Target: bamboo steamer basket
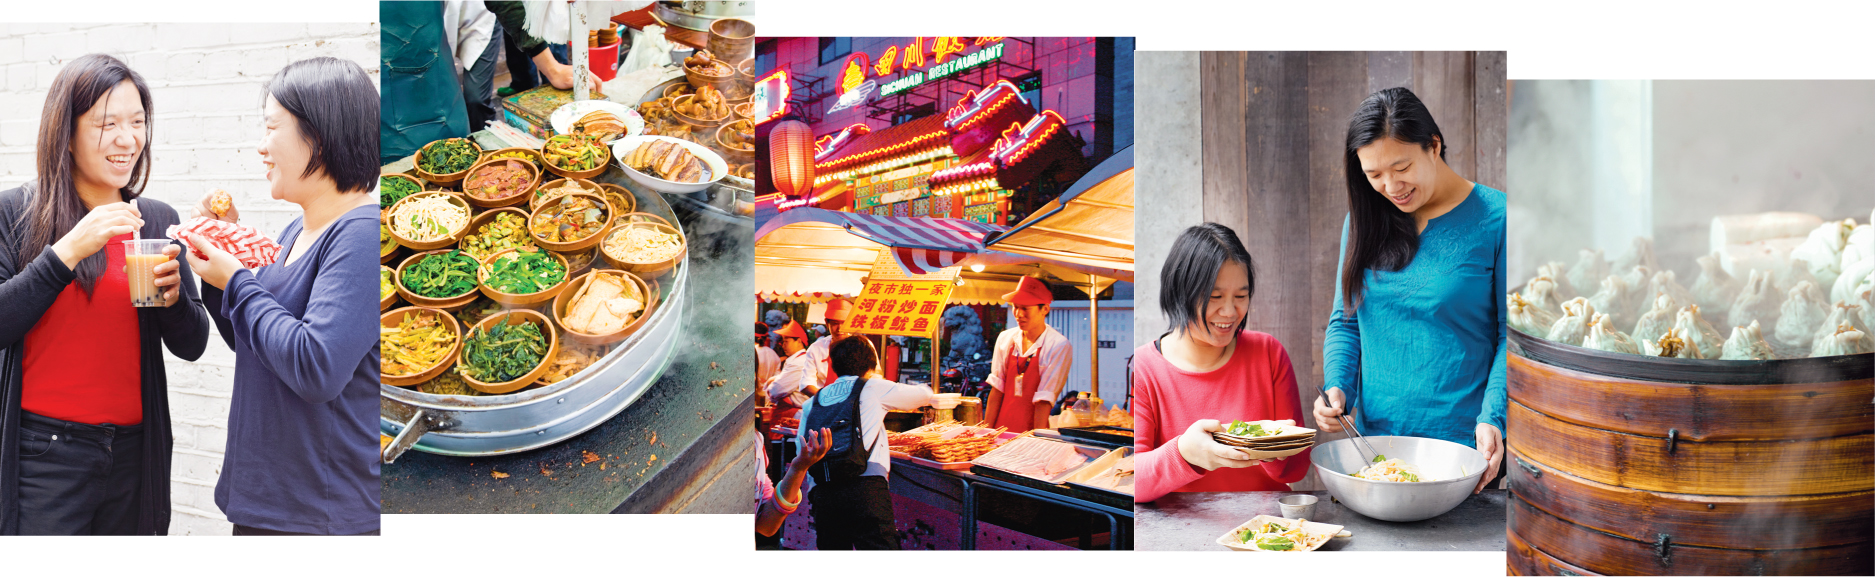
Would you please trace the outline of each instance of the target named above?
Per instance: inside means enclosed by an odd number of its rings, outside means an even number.
[[[507,311],[496,313],[476,324],[475,327],[486,331],[497,323],[512,325],[519,325],[523,323],[533,323],[538,324],[546,341],[547,348],[541,360],[534,369],[516,379],[497,383],[484,382],[462,374],[461,379],[469,386],[485,393],[494,394],[506,394],[531,385],[550,369],[553,360],[558,353],[559,343],[557,333],[552,323],[544,314],[528,309],[512,309]],[[460,339],[466,342],[470,333],[465,331]]]
[[[1870,355],[1761,361],[1671,359],[1599,352],[1550,342],[1512,330],[1507,365],[1507,476],[1512,495],[1508,508],[1509,570],[1516,574],[1787,574],[1866,574],[1875,559],[1875,537],[1868,529],[1875,505],[1875,385]]]
[[[551,310],[555,321],[564,331],[567,340],[577,343],[592,345],[604,345],[624,340],[639,330],[656,309],[658,297],[657,286],[629,272],[605,269],[595,269],[574,279],[553,301]],[[598,275],[609,275],[623,277],[629,286],[635,287],[644,304],[643,310],[629,323],[617,331],[603,334],[586,333],[567,327],[564,319],[575,295]]]

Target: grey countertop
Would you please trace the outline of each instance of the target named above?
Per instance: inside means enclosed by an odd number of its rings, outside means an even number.
[[[1366,517],[1333,501],[1326,491],[1300,492],[1250,492],[1172,493],[1153,502],[1135,504],[1135,548],[1144,551],[1196,550],[1201,551],[1228,551],[1214,540],[1258,514],[1280,516],[1277,499],[1285,495],[1310,494],[1320,498],[1311,520],[1344,526],[1353,535],[1348,539],[1334,539],[1319,550],[1376,551],[1504,551],[1506,547],[1506,490],[1494,489],[1470,497],[1453,510],[1435,518],[1411,523],[1386,522]]]
[[[689,238],[690,279],[681,335],[668,368],[644,396],[615,417],[592,430],[555,445],[511,455],[467,458],[408,451],[394,464],[383,466],[382,504],[384,513],[567,513],[656,512],[752,513],[747,479],[754,477],[750,438],[754,371],[749,327],[753,325],[752,222],[666,194]],[[629,181],[616,165],[594,181],[618,183],[641,195],[658,194]],[[408,167],[408,159],[386,168]],[[716,474],[726,467],[741,471]]]

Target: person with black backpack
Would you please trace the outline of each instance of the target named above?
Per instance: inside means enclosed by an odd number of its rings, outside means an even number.
[[[914,410],[931,404],[936,399],[930,388],[897,383],[879,378],[874,369],[878,358],[869,340],[863,337],[843,339],[833,344],[830,354],[830,369],[837,378],[807,402],[802,411],[800,431],[831,430],[831,444],[823,458],[809,469],[809,494],[819,550],[899,550],[900,540],[894,524],[892,498],[888,486],[890,458],[883,418],[888,410]],[[797,435],[796,445],[805,451],[809,444]]]

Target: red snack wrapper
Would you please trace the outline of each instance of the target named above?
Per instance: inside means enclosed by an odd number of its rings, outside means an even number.
[[[198,217],[188,222],[168,227],[164,236],[182,241],[187,246],[189,241],[182,239],[182,234],[192,235],[211,241],[215,246],[232,254],[247,268],[258,268],[274,263],[282,246],[266,237],[251,227],[205,217]],[[206,258],[205,254],[190,248],[198,258]]]

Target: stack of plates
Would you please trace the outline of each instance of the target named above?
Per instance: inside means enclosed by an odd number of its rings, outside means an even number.
[[[1316,432],[1315,430],[1275,421],[1257,421],[1251,423],[1260,425],[1266,430],[1277,430],[1276,434],[1257,437],[1248,437],[1219,432],[1212,433],[1213,437],[1218,443],[1237,448],[1254,459],[1275,459],[1289,456],[1299,453],[1313,445]]]

